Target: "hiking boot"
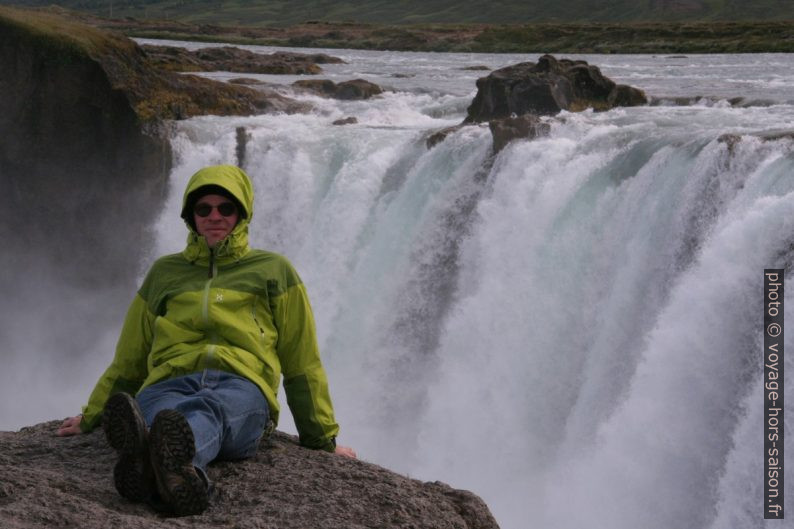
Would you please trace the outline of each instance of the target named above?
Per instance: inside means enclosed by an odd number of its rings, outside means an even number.
[[[138,502],[147,500],[156,489],[153,471],[150,463],[146,424],[137,403],[132,396],[126,393],[116,393],[108,399],[104,409],[102,424],[108,442],[117,452],[119,458],[114,468],[114,484],[120,495],[131,501]]]
[[[177,516],[200,514],[207,508],[209,502],[208,485],[196,470],[192,463],[195,452],[194,435],[187,421],[181,413],[175,410],[162,410],[156,416],[152,424],[150,439],[150,455],[156,479],[157,489],[163,502],[169,505]]]

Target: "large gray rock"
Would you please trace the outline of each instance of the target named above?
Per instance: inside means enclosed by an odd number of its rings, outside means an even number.
[[[605,110],[618,106],[629,106],[647,104],[647,99],[641,90],[618,84],[602,75],[598,68],[583,61],[559,60],[550,55],[543,55],[536,63],[528,62],[512,65],[495,71],[477,81],[478,92],[468,110],[466,122],[480,122],[526,114],[553,115],[563,110],[579,111],[589,108]]]
[[[101,432],[65,438],[54,437],[57,420],[12,432],[0,432],[0,519],[5,529],[57,527],[105,528],[112,527],[161,528],[171,527],[212,528],[220,527],[289,529],[326,528],[498,529],[497,524],[483,501],[470,492],[453,489],[440,482],[425,483],[396,474],[373,464],[300,447],[295,438],[277,432],[269,442],[263,444],[254,458],[245,461],[212,463],[209,468],[209,478],[215,482],[219,494],[202,515],[174,519],[164,518],[145,505],[131,503],[117,494],[111,481],[115,455]]]

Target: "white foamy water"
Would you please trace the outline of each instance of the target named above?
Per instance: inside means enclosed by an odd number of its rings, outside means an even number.
[[[320,50],[344,58],[349,64],[324,66],[330,79],[363,77],[396,90],[366,102],[341,102],[301,96],[316,106],[310,115],[194,119],[176,124],[171,194],[158,229],[157,254],[181,250],[185,237],[178,204],[188,176],[206,164],[235,163],[235,129],[243,125],[250,135],[243,166],[254,179],[256,202],[251,231],[253,245],[283,253],[293,261],[309,290],[344,444],[353,446],[362,458],[423,480],[441,480],[483,496],[503,528],[705,529],[783,527],[785,522],[763,521],[762,368],[762,269],[791,267],[794,256],[794,140],[758,138],[794,128],[793,57],[788,55],[653,56],[582,56],[616,80],[641,87],[656,98],[688,97],[696,104],[654,106],[562,115],[552,120],[549,137],[513,143],[494,158],[488,127],[466,127],[428,151],[424,143],[430,132],[461,122],[481,74],[460,68],[480,64],[494,68],[538,57],[534,55],[431,54]],[[338,127],[332,120],[355,115],[359,124]],[[295,78],[246,75],[284,84]],[[726,100],[741,96],[750,106],[734,107]],[[241,74],[210,74],[225,80]],[[292,429],[287,413],[280,427]],[[785,508],[794,512],[790,493]]]

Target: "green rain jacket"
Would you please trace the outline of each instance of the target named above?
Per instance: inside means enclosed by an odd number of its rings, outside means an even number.
[[[156,382],[208,369],[218,369],[243,376],[258,386],[268,401],[272,420],[277,423],[279,412],[277,393],[280,379],[283,374],[287,401],[294,418],[302,446],[332,450],[339,427],[335,421],[326,376],[319,355],[312,312],[304,285],[288,260],[278,254],[248,248],[248,227],[253,211],[253,188],[247,175],[235,166],[213,166],[200,170],[189,181],[183,200],[183,210],[191,192],[205,185],[219,185],[234,196],[245,211],[233,231],[212,250],[190,225],[187,246],[183,252],[162,257],[152,266],[128,311],[112,362],[98,382],[83,410],[82,430],[90,431],[98,425],[106,401],[110,395],[122,391],[134,394]]]

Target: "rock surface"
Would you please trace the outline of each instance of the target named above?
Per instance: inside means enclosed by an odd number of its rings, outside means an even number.
[[[325,79],[313,79],[311,80],[300,80],[293,83],[292,86],[321,96],[344,100],[359,100],[368,99],[383,92],[382,88],[378,85],[362,79],[357,79],[338,83]]]
[[[580,111],[585,109],[606,110],[619,106],[635,106],[648,104],[648,100],[643,91],[626,85],[619,85],[603,75],[598,68],[583,61],[575,61],[544,55],[535,63],[530,62],[520,63],[496,70],[477,80],[478,91],[467,111],[467,116],[461,125],[443,129],[431,135],[425,142],[429,150],[462,126],[488,122],[493,138],[493,150],[496,154],[514,139],[521,138],[531,139],[549,133],[549,124],[538,119],[540,115],[554,115],[563,110]]]
[[[343,118],[338,119],[332,122],[332,125],[339,126],[347,125],[352,124],[356,124],[358,123],[358,119],[356,117],[350,116],[349,117]]]
[[[142,47],[151,63],[162,69],[181,72],[216,71],[284,75],[320,74],[323,70],[318,64],[345,63],[341,59],[324,54],[307,54],[288,52],[278,52],[270,54],[261,54],[230,46],[204,48],[192,51],[179,47],[144,45]]]
[[[262,85],[266,84],[265,82],[257,79],[251,78],[243,77],[241,78],[233,78],[228,80],[227,82],[233,84],[252,86]]]
[[[543,55],[536,63],[528,62],[512,65],[495,71],[477,81],[478,92],[468,110],[466,122],[480,122],[526,114],[553,115],[563,110],[580,111],[590,107],[596,110],[607,110],[616,106],[628,106],[646,104],[648,100],[642,90],[616,83],[601,74],[600,69],[583,61],[557,59],[550,55]]]
[[[461,124],[445,128],[437,131],[431,134],[426,138],[425,142],[427,149],[431,149],[438,144],[444,141],[449,135],[455,133],[468,124],[463,123]]]
[[[67,438],[54,437],[57,420],[12,432],[0,432],[0,518],[7,529],[62,527],[100,528],[115,527],[151,528],[170,527],[210,528],[221,527],[275,529],[338,528],[489,529],[498,527],[486,505],[471,492],[453,489],[441,482],[425,483],[404,477],[372,464],[299,447],[295,438],[277,432],[269,442],[263,443],[255,457],[246,461],[212,463],[209,468],[210,477],[219,492],[203,515],[180,518],[166,518],[154,513],[147,505],[130,503],[116,493],[112,481],[115,453],[108,446],[101,431]]]
[[[493,139],[493,148],[494,152],[499,152],[510,142],[515,139],[533,139],[540,136],[548,135],[550,128],[549,124],[541,121],[539,117],[531,114],[527,114],[522,116],[491,120],[489,124]]]

